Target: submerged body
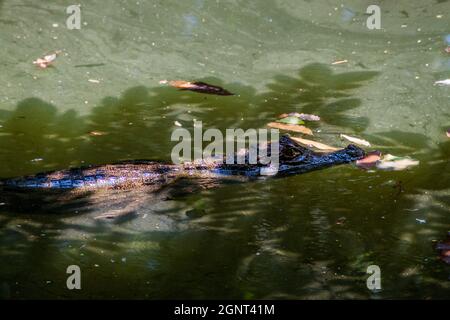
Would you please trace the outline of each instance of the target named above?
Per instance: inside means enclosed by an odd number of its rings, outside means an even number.
[[[130,161],[113,164],[72,169],[38,174],[30,176],[8,179],[1,182],[4,187],[12,189],[37,189],[58,190],[82,189],[91,190],[109,188],[131,189],[141,186],[151,186],[160,187],[180,178],[207,178],[215,180],[230,178],[250,179],[265,176],[271,167],[260,164],[218,164],[202,162],[179,165],[169,164],[153,161],[141,160],[143,161]],[[363,158],[365,154],[363,150],[351,144],[347,148],[330,153],[317,153],[298,144],[287,136],[282,136],[279,142],[279,166],[272,176],[282,176],[303,173],[345,163],[349,163]]]

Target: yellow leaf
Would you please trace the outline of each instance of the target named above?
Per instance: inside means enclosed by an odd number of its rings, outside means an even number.
[[[291,139],[303,145],[310,147],[314,147],[321,150],[334,151],[340,150],[341,149],[337,148],[315,141],[301,138],[295,137],[291,137]]]
[[[282,130],[297,132],[308,135],[313,135],[313,134],[312,130],[304,126],[300,125],[283,124],[283,123],[272,122],[267,124],[268,127],[274,128]]]

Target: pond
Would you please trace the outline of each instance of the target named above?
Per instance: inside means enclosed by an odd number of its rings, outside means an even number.
[[[441,0],[381,2],[381,29],[369,29],[366,25],[368,4],[360,1],[305,0],[247,1],[242,0],[128,1],[80,1],[81,29],[67,29],[67,1],[0,0],[0,87],[0,179],[93,164],[103,164],[132,159],[153,159],[169,161],[174,143],[169,139],[177,123],[191,130],[195,119],[202,121],[204,128],[263,128],[281,113],[301,112],[319,115],[322,120],[311,126],[317,141],[341,147],[347,144],[338,136],[343,133],[370,141],[374,150],[420,160],[420,165],[401,171],[362,170],[351,164],[290,177],[223,186],[164,198],[133,193],[131,199],[82,199],[82,209],[70,208],[56,212],[23,212],[0,201],[0,298],[7,299],[91,298],[104,299],[323,299],[450,298],[450,267],[439,259],[433,243],[445,237],[450,225],[450,142],[445,133],[450,127],[449,87],[434,85],[435,81],[450,78],[450,55],[445,53],[450,3]],[[232,96],[214,96],[179,90],[158,83],[166,79],[198,80],[221,86],[236,94]],[[367,268],[372,265],[380,266],[382,290],[371,291],[366,286]],[[81,268],[82,290],[67,290],[67,269],[72,264]],[[127,215],[115,220],[96,219],[99,213],[118,209],[121,201],[133,202]],[[62,50],[51,68],[39,69],[32,61],[54,50]]]

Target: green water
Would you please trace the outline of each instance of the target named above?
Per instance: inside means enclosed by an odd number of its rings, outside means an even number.
[[[176,197],[163,201],[141,197],[129,216],[112,222],[94,219],[100,212],[116,209],[114,201],[92,202],[83,213],[33,214],[0,209],[0,298],[225,298],[244,299],[253,298],[330,299],[355,298],[450,298],[450,268],[438,259],[432,241],[444,238],[450,226],[450,142],[444,131],[450,127],[449,88],[433,86],[434,81],[450,78],[450,56],[443,53],[445,35],[449,33],[450,3],[446,1],[381,1],[382,30],[367,29],[365,10],[374,1],[212,1],[206,0],[120,1],[81,1],[82,30],[68,30],[65,26],[67,1],[0,0],[0,177],[8,177],[89,164],[106,163],[126,159],[158,159],[170,161],[170,135],[177,121],[190,130],[194,119],[203,121],[204,128],[261,128],[281,113],[297,111],[318,114],[324,121],[312,126],[316,140],[341,147],[340,132],[370,140],[374,149],[400,156],[410,156],[421,161],[419,166],[400,172],[367,172],[348,165],[283,179],[227,186]],[[218,97],[178,91],[158,84],[163,79],[194,79],[221,85],[238,95],[231,97]],[[66,287],[66,267],[76,264],[82,270],[82,291],[69,291]],[[379,265],[382,273],[382,290],[374,293],[366,289],[367,266]],[[51,69],[39,70],[31,62],[51,50],[64,50]],[[349,63],[331,66],[331,62],[344,59]],[[93,131],[107,133],[101,136],[88,135]]]

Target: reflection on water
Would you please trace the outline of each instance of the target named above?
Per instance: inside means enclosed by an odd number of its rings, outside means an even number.
[[[450,298],[449,267],[437,260],[431,241],[444,237],[449,226],[450,178],[450,143],[443,134],[450,124],[446,107],[448,90],[431,86],[434,81],[445,77],[445,58],[440,54],[442,22],[434,17],[449,6],[443,2],[423,12],[428,2],[398,2],[384,5],[385,31],[369,36],[368,31],[359,29],[366,9],[354,1],[343,7],[324,1],[299,3],[295,1],[275,2],[229,1],[225,4],[195,0],[183,2],[146,3],[126,2],[105,8],[93,1],[85,5],[84,17],[87,23],[77,34],[64,31],[64,6],[56,1],[49,4],[32,4],[27,1],[0,1],[0,24],[11,32],[0,34],[3,71],[0,78],[4,94],[0,99],[0,178],[88,164],[106,163],[126,159],[170,159],[170,134],[176,120],[191,131],[194,118],[209,128],[261,128],[281,113],[294,111],[318,114],[324,121],[310,126],[319,140],[343,147],[337,133],[355,134],[369,140],[377,150],[401,156],[408,155],[421,161],[420,166],[405,172],[366,172],[349,165],[282,179],[223,186],[212,190],[187,189],[150,195],[141,191],[84,197],[66,207],[36,215],[32,206],[22,213],[0,200],[0,297],[5,298],[361,298]],[[188,79],[192,78],[227,88],[238,95],[230,97],[209,96],[157,86],[160,79]],[[46,50],[62,47],[69,55],[58,58],[54,68],[40,72],[29,63]],[[373,263],[381,267],[383,291],[374,294],[366,289],[366,268]],[[65,289],[67,266],[74,264],[81,266],[83,291],[73,292]],[[95,220],[97,214],[119,209],[129,214],[113,221]],[[347,58],[350,63],[332,67],[331,61]],[[29,194],[22,194],[18,199],[25,208]],[[87,79],[100,79],[100,84],[89,83]]]

